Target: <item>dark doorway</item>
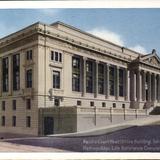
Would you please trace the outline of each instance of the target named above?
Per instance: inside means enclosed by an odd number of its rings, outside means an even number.
[[[148,88],[146,91],[146,101],[148,101]]]
[[[44,117],[44,135],[47,135],[55,133],[54,132],[54,118],[52,117]]]

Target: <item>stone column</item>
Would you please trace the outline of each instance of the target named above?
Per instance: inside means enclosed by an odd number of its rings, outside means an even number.
[[[146,85],[145,87],[146,83],[146,73],[147,72],[143,71],[142,76],[142,100],[145,101],[146,101],[146,87],[145,89]]]
[[[141,99],[141,73],[139,69],[136,74],[136,89],[137,101],[140,101]]]
[[[2,86],[3,88],[2,83],[2,58],[0,58],[0,97],[2,94]]]
[[[156,101],[156,84],[157,86],[156,79],[156,74],[153,74],[153,101]]]
[[[135,101],[135,100],[136,95],[135,97],[136,93],[135,95],[136,91],[135,93],[136,88],[136,84],[135,79],[136,81],[134,72],[132,69],[130,72],[130,99],[131,101]]]
[[[158,87],[157,85],[158,89],[157,91],[158,91],[157,95],[158,93],[158,97],[157,101],[160,102],[160,75],[158,73]]]
[[[116,99],[118,100],[119,96],[119,66],[116,66],[116,86],[115,84],[116,88],[116,93],[115,91],[116,95]]]
[[[107,90],[107,68],[105,64],[104,65],[104,94],[106,98]]]
[[[87,58],[85,57],[83,57],[82,64],[82,96],[85,96],[86,92],[86,62]]]
[[[148,101],[151,102],[151,73],[149,71],[148,76]]]
[[[123,95],[125,95],[125,99],[127,102],[128,98],[128,71],[129,70],[125,69],[125,79],[124,84],[125,88],[124,86],[125,90],[125,94]]]
[[[106,85],[106,89],[105,87],[106,93],[106,98],[109,99],[109,87],[110,89],[109,84],[109,64],[106,64],[106,68],[105,66],[106,70],[106,83],[105,81]]]
[[[95,61],[95,65],[94,70],[95,68],[94,74],[95,72],[94,76],[95,74],[94,87],[94,97],[96,98],[98,94],[98,66],[99,62],[97,61]]]

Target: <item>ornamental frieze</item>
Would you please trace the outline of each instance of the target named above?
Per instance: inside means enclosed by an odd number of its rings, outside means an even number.
[[[64,42],[60,41],[61,40],[51,39],[47,39],[50,45],[51,44],[58,45],[58,46],[67,48],[77,52],[77,51],[83,53],[87,54],[94,57],[95,59],[96,57],[99,58],[104,59],[110,61],[115,62],[119,64],[121,64],[127,66],[128,63],[127,63],[124,61],[120,59],[113,58],[110,56],[105,55],[97,53],[96,53],[93,51],[89,51],[89,49],[83,49],[82,47],[78,47],[74,45]],[[48,47],[50,47],[49,45]]]

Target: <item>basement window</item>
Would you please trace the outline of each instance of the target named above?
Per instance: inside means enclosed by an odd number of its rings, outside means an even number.
[[[116,103],[113,103],[113,108],[116,108]]]

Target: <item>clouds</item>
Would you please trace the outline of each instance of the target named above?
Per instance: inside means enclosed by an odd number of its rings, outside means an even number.
[[[113,32],[106,29],[100,28],[96,28],[94,29],[93,29],[89,31],[88,32],[101,38],[114,43],[122,46],[124,45],[124,42],[121,36],[121,35],[118,34]]]
[[[139,45],[134,45],[136,46],[132,47],[129,48],[135,51],[139,52],[143,54],[146,54],[147,52],[145,48],[143,46]]]
[[[127,46],[126,45],[124,37],[123,37],[119,34],[114,32],[107,29],[101,28],[95,28],[88,31],[88,32],[96,36],[106,40],[114,43],[121,46],[126,46],[128,48],[129,48],[137,52],[144,54],[148,53],[147,52],[145,48],[139,44],[137,44],[133,46]]]

